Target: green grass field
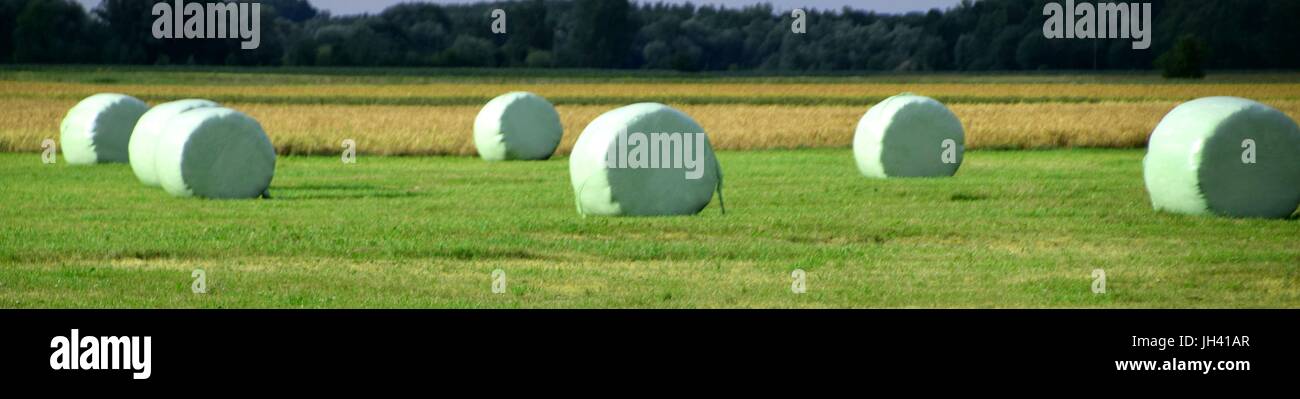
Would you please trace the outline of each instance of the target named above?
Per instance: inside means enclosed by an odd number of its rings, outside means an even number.
[[[575,211],[565,158],[542,162],[488,163],[469,157],[363,157],[349,166],[332,157],[281,157],[270,200],[222,201],[172,198],[160,190],[139,185],[127,164],[80,167],[41,164],[39,154],[0,153],[0,221],[0,307],[280,308],[423,307],[959,307],[1300,307],[1300,220],[1241,220],[1159,214],[1151,210],[1143,187],[1140,150],[974,151],[955,179],[880,181],[860,177],[848,149],[724,152],[719,154],[727,179],[725,216],[715,202],[699,216],[664,218],[582,218]],[[206,270],[209,293],[191,294],[192,270]],[[791,293],[791,273],[798,268],[807,272],[807,293]],[[494,295],[491,275],[496,268],[506,272],[507,292]],[[1094,268],[1106,271],[1106,294],[1092,293]]]

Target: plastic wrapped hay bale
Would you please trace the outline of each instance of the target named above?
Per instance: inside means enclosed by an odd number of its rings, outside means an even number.
[[[542,97],[526,92],[512,92],[497,97],[486,104],[477,115],[474,125],[474,138],[478,153],[485,160],[491,161],[512,160],[545,160],[551,156],[561,141],[563,130],[559,116],[552,104]]]
[[[1164,117],[1151,135],[1144,163],[1144,178],[1154,209],[1183,214],[1214,214],[1236,217],[1284,218],[1292,215],[1300,204],[1300,130],[1295,122],[1278,110],[1251,100],[1232,97],[1209,97],[1181,104]]]
[[[136,124],[129,141],[129,154],[131,166],[135,174],[142,183],[148,186],[160,186],[157,176],[155,157],[156,149],[159,139],[169,131],[168,124],[169,120],[179,114],[186,111],[199,108],[218,107],[217,103],[211,101],[198,99],[187,99],[157,105],[144,114]]]
[[[66,161],[71,164],[124,163],[129,160],[128,147],[131,134],[138,120],[149,108],[145,103],[133,97],[121,94],[103,93],[88,97],[71,108],[60,125],[60,143]]]
[[[575,192],[578,213],[585,215],[620,216],[695,215],[708,205],[717,190],[721,202],[722,172],[703,128],[686,114],[662,104],[640,103],[619,108],[600,115],[587,126],[577,140],[570,159],[571,183]]]
[[[964,132],[961,123],[954,114],[941,103],[931,98],[905,93],[888,98],[871,108],[860,120],[855,133],[853,148],[857,166],[864,175],[875,178],[902,177],[943,177],[955,175],[964,157]]]
[[[159,140],[156,155],[157,176],[163,188],[172,195],[184,197],[194,196],[219,199],[238,198],[253,198],[265,195],[275,172],[276,155],[271,142],[259,123],[242,113],[227,108],[211,107],[195,109],[178,114],[168,122],[169,132]]]

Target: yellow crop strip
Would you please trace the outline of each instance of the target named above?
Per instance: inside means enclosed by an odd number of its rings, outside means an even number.
[[[780,103],[766,104],[728,103],[726,98],[862,98],[891,95],[905,91],[934,96],[968,97],[975,100],[949,104],[966,127],[968,148],[1141,147],[1162,116],[1184,99],[1212,95],[1236,95],[1258,99],[1300,120],[1300,84],[1078,84],[1056,83],[1022,84],[940,83],[929,84],[721,83],[560,83],[556,84],[454,83],[399,85],[372,84],[235,86],[177,85],[130,85],[0,81],[0,151],[40,151],[43,138],[58,139],[58,121],[83,96],[99,92],[117,92],[170,99],[228,97],[250,99],[224,103],[259,119],[282,154],[338,154],[344,139],[356,140],[361,153],[387,155],[473,155],[472,124],[480,105],[451,103],[444,105],[368,105],[364,103],[334,103],[335,98],[384,99],[417,98],[487,98],[512,90],[530,90],[557,100],[566,133],[558,153],[565,156],[584,127],[598,115],[619,105],[657,97],[677,98],[687,102],[668,102],[695,118],[707,131],[714,146],[723,150],[850,147],[854,129],[868,105]],[[1022,97],[1049,96],[1045,102],[982,101],[978,98]],[[567,105],[565,98],[602,98],[615,103]]]

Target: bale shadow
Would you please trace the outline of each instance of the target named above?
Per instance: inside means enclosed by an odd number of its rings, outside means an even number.
[[[949,200],[956,202],[965,202],[980,201],[984,200],[989,199],[989,196],[984,194],[956,193],[950,196]]]

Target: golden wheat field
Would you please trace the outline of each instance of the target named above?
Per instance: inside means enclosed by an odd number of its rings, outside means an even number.
[[[64,113],[83,97],[103,91],[131,94],[153,103],[182,98],[211,98],[259,119],[282,154],[336,154],[345,138],[356,140],[360,153],[386,155],[473,155],[472,124],[481,103],[498,94],[519,90],[533,91],[555,101],[566,131],[558,154],[566,155],[587,123],[601,113],[617,106],[642,101],[664,101],[691,115],[707,130],[714,145],[723,150],[850,147],[856,123],[875,99],[906,91],[947,100],[966,128],[968,149],[1031,149],[1073,147],[1133,148],[1142,146],[1161,117],[1180,102],[1203,96],[1230,95],[1252,98],[1276,107],[1294,118],[1300,117],[1300,83],[1114,83],[943,83],[873,83],[856,81],[841,83],[761,83],[641,82],[624,83],[468,82],[399,84],[269,84],[247,85],[193,84],[117,84],[0,80],[0,151],[39,151],[44,138],[57,139],[59,123]]]

